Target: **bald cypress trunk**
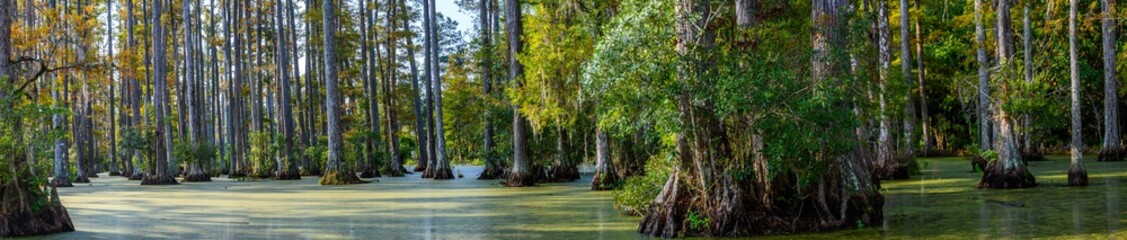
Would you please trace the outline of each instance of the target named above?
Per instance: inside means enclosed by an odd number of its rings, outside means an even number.
[[[974,0],[975,16],[975,26],[977,62],[979,66],[978,73],[978,102],[977,107],[979,139],[979,151],[991,150],[993,145],[992,123],[990,111],[990,97],[988,63],[985,46],[986,42],[985,28],[983,25],[981,0]]]
[[[1070,167],[1068,173],[1068,186],[1088,186],[1088,175],[1083,163],[1082,123],[1081,118],[1080,86],[1079,69],[1079,58],[1077,50],[1077,38],[1076,34],[1077,22],[1077,8],[1078,0],[1070,0],[1069,19],[1069,46],[1070,64],[1070,91],[1071,125],[1070,130],[1071,134],[1070,149]]]
[[[891,33],[889,27],[889,19],[888,0],[879,0],[878,5],[877,13],[878,53],[879,70],[878,73],[878,85],[879,91],[878,95],[879,117],[879,132],[877,144],[877,160],[874,166],[874,175],[881,179],[892,179],[895,171],[900,166],[894,153],[895,143],[893,138],[891,112],[888,102],[891,97],[887,86],[891,84],[889,79],[891,59]]]
[[[326,124],[328,136],[328,158],[325,168],[326,172],[320,181],[320,185],[339,185],[363,183],[354,173],[350,167],[342,161],[343,152],[342,145],[340,120],[341,114],[338,104],[341,100],[338,86],[337,59],[335,46],[336,42],[336,9],[334,5],[334,0],[322,0],[322,9],[323,23],[322,30],[323,36],[324,74],[326,98],[325,105],[327,117]]]
[[[513,114],[512,129],[513,139],[513,165],[507,177],[506,186],[517,187],[531,186],[536,184],[535,174],[531,172],[531,159],[529,159],[529,154],[527,134],[527,121],[520,112],[520,104],[513,103],[512,108]],[[506,0],[505,5],[506,22],[509,47],[509,54],[508,59],[510,63],[510,68],[509,77],[513,87],[519,89],[522,85],[523,65],[518,61],[517,56],[523,52],[523,42],[521,39],[523,28],[521,17],[522,12],[519,0]]]
[[[290,36],[286,32],[284,16],[283,12],[286,5],[282,4],[282,0],[278,0],[275,5],[276,47],[276,61],[277,63],[276,74],[278,74],[276,86],[277,88],[279,107],[279,112],[281,120],[281,129],[283,140],[282,152],[276,165],[277,169],[274,175],[276,180],[300,180],[300,174],[294,153],[294,129],[295,125],[292,118],[293,112],[291,105],[290,92],[290,84],[289,67],[291,67],[289,54],[290,52],[287,48],[286,39]]]
[[[917,144],[915,136],[916,116],[916,109],[912,94],[913,84],[911,72],[912,70],[912,59],[910,46],[911,40],[910,31],[910,13],[908,0],[899,0],[900,9],[901,65],[903,81],[908,91],[904,93],[905,99],[903,113],[902,143],[900,150],[900,166],[905,167],[915,161],[915,145]]]
[[[1014,130],[1015,116],[1010,115],[1005,107],[1005,96],[998,96],[994,101],[994,110],[998,133],[994,148],[998,154],[998,159],[989,163],[984,171],[983,176],[977,187],[981,188],[1020,188],[1033,187],[1037,185],[1033,176],[1028,170],[1017,146],[1018,140]],[[1010,6],[1008,0],[999,0],[997,8],[998,52],[1000,68],[1003,73],[998,76],[1002,78],[999,82],[1003,85],[1002,89],[1006,89],[1005,85],[1009,84],[1005,78],[1010,75],[1004,72],[1013,67],[1011,60],[1013,53],[1012,40],[1013,42],[1011,18],[1009,14]],[[998,94],[1007,94],[1005,91]]]
[[[1114,6],[1116,0],[1101,0],[1102,36],[1102,46],[1104,82],[1104,98],[1103,141],[1102,148],[1098,157],[1098,161],[1122,161],[1124,150],[1120,143],[1120,138],[1118,118],[1118,85],[1116,75],[1116,32],[1117,20]]]
[[[609,139],[608,134],[601,128],[596,126],[596,155],[595,172],[592,180],[591,187],[592,190],[609,190],[615,188],[618,183],[618,176],[615,171],[611,157]]]
[[[480,68],[482,72],[483,94],[487,99],[492,99],[493,95],[492,90],[493,71],[492,73],[493,61],[493,47],[492,43],[493,31],[492,25],[490,21],[491,8],[493,0],[480,0],[479,5],[479,26],[481,30],[481,49],[484,53],[480,64]],[[481,157],[484,161],[484,170],[478,178],[479,180],[494,179],[503,177],[505,171],[495,154],[493,137],[494,133],[493,122],[493,118],[487,117],[483,119],[483,145]],[[491,109],[491,106],[487,105],[487,109]]]
[[[166,108],[161,106],[167,106],[167,88],[166,75],[165,38],[164,27],[160,20],[165,10],[163,0],[154,0],[152,6],[152,16],[152,78],[154,89],[153,104],[154,108],[156,133],[153,143],[155,143],[155,163],[149,165],[153,166],[142,180],[142,185],[154,185],[177,184],[176,180],[169,169],[168,163],[169,159],[169,152],[168,148],[171,142],[171,128],[166,121]]]

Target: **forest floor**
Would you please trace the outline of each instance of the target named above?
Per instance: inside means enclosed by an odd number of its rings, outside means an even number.
[[[206,183],[185,183],[174,186],[140,186],[138,182],[116,177],[93,178],[91,183],[60,189],[61,200],[69,210],[77,231],[40,237],[47,239],[134,239],[139,238],[216,239],[501,239],[634,239],[642,237],[634,233],[640,218],[619,215],[614,209],[611,192],[589,192],[590,173],[575,182],[527,188],[504,188],[497,185],[498,180],[474,181],[481,167],[458,166],[466,178],[442,181],[419,178],[417,174],[401,178],[377,178],[381,182],[344,186],[318,186],[316,177],[306,177],[298,181],[234,181],[222,176]],[[882,181],[885,198],[885,222],[879,226],[861,226],[857,229],[772,237],[766,239],[1028,239],[1032,238],[1083,239],[1127,238],[1127,204],[1127,174],[1127,162],[1095,162],[1093,154],[1086,162],[1091,186],[1078,188],[1066,187],[1067,156],[1050,156],[1047,161],[1030,162],[1030,169],[1037,178],[1038,187],[1028,189],[988,190],[974,188],[982,173],[971,172],[970,162],[964,158],[921,158],[922,173],[908,180]]]

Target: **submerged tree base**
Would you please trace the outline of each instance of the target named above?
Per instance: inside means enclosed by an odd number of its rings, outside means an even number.
[[[433,171],[433,179],[439,180],[443,180],[454,179],[455,177],[451,169],[447,168],[440,168]]]
[[[383,177],[380,173],[377,168],[369,168],[360,171],[360,178],[374,178]]]
[[[121,176],[122,174],[121,172],[115,171],[111,171],[110,173],[109,171],[109,176]]]
[[[618,185],[618,176],[614,174],[602,173],[603,172],[598,172],[594,174],[591,185],[591,190],[599,191],[606,190],[610,190],[615,189]]]
[[[133,172],[133,173],[129,175],[128,180],[132,180],[136,181],[137,180],[141,180],[144,178],[144,174],[139,171],[135,172]]]
[[[299,180],[301,179],[300,172],[297,170],[288,170],[284,171],[281,171],[274,174],[274,180]]]
[[[506,181],[502,182],[502,185],[509,187],[527,187],[536,185],[536,179],[531,176],[531,175],[523,173],[515,173],[509,172]]]
[[[90,182],[89,178],[82,176],[78,176],[72,181],[75,183],[90,183]]]
[[[1121,148],[1105,148],[1099,152],[1097,161],[1103,162],[1114,161],[1124,161],[1124,155],[1125,149]]]
[[[66,208],[56,201],[50,201],[47,205],[39,208],[39,211],[21,211],[0,213],[0,237],[6,238],[11,237],[41,235],[64,232],[71,232],[75,230]]]
[[[323,175],[319,182],[322,185],[345,185],[358,184],[369,183],[369,181],[362,180],[354,174],[337,171],[330,171]]]
[[[571,165],[553,165],[548,173],[547,177],[544,181],[551,182],[569,182],[574,181],[580,179],[579,171],[577,166]]]
[[[973,155],[970,160],[971,166],[971,172],[985,171],[986,168],[989,162],[986,158],[982,157],[983,156]]]
[[[1088,175],[1086,169],[1073,166],[1069,168],[1068,175],[1068,186],[1088,186]]]
[[[300,175],[303,176],[318,176],[322,175],[320,169],[314,168],[302,168],[300,171]]]
[[[492,166],[486,166],[483,171],[476,180],[491,180],[503,178],[505,177],[505,169],[498,167]]]
[[[67,178],[63,177],[55,177],[48,183],[52,186],[59,187],[73,187],[73,185],[71,181]]]
[[[146,175],[141,181],[141,185],[174,185],[179,184],[174,177],[170,176],[160,177],[150,175]]]
[[[994,162],[990,164],[984,172],[983,177],[977,185],[977,188],[993,188],[1004,189],[1025,188],[1036,187],[1037,185],[1035,178],[1025,167],[1017,168],[1013,168],[1008,171],[998,164],[998,160]]]
[[[189,174],[185,176],[184,175],[183,181],[186,182],[210,182],[211,178],[208,174],[204,173],[198,173],[194,174]]]

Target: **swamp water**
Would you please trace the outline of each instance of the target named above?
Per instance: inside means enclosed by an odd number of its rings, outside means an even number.
[[[371,184],[326,187],[317,185],[317,178],[307,177],[297,181],[233,181],[221,176],[208,183],[185,183],[174,186],[138,186],[139,182],[117,177],[92,178],[92,183],[59,190],[63,203],[67,207],[76,228],[75,232],[38,237],[45,239],[141,239],[164,238],[189,239],[553,239],[635,239],[643,237],[634,233],[640,218],[620,215],[614,210],[611,192],[589,192],[590,174],[577,182],[526,188],[500,188],[495,180],[475,181],[481,167],[458,166],[467,178],[444,181],[420,179],[415,175],[399,178],[384,177]],[[1029,162],[1040,186],[1032,189],[1006,190],[978,190],[973,187],[981,175],[970,171],[970,162],[961,158],[923,158],[923,173],[908,180],[884,181],[885,221],[882,225],[830,232],[765,237],[769,239],[920,239],[1067,238],[1086,239],[1127,238],[1127,206],[1119,206],[1127,201],[1127,162],[1106,163],[1086,162],[1091,185],[1083,188],[1065,188],[1068,160],[1055,155],[1047,161]]]

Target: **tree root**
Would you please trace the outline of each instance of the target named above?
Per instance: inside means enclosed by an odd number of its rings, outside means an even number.
[[[972,168],[970,172],[986,171],[985,170],[989,162],[988,160],[981,156],[975,155],[973,156],[972,156],[970,160],[971,166]]]
[[[447,168],[440,168],[433,171],[434,172],[433,179],[439,180],[443,180],[454,179],[455,177],[452,172],[451,169]]]
[[[977,188],[995,188],[1004,189],[1025,188],[1036,187],[1037,185],[1035,178],[1027,169],[1021,168],[1017,168],[1006,171],[995,161],[988,166],[981,180],[977,185]]]
[[[274,174],[274,180],[300,180],[301,178],[300,173],[298,170],[294,169],[293,170],[289,170],[279,171]]]
[[[67,178],[63,177],[53,177],[49,184],[52,186],[59,187],[73,187],[73,185],[71,181]]]
[[[599,191],[606,190],[611,190],[617,188],[619,184],[617,175],[613,174],[604,173],[600,172],[595,174],[592,180],[591,185],[591,190]]]
[[[16,237],[23,236],[41,235],[64,232],[71,232],[75,230],[66,208],[56,201],[49,201],[47,205],[42,207],[38,212],[17,211],[11,212],[7,211],[0,213],[0,238]]]
[[[369,181],[362,180],[354,174],[346,172],[334,171],[329,171],[320,179],[319,183],[322,185],[345,185],[358,184],[369,183]]]
[[[495,167],[486,167],[481,174],[477,179],[478,180],[490,180],[502,178],[505,178],[505,169],[499,167],[493,166]]]
[[[90,183],[90,179],[84,176],[77,176],[73,182],[76,183]]]
[[[151,175],[146,175],[141,181],[141,185],[174,185],[179,184],[174,177],[171,176],[159,177]]]
[[[369,168],[362,170],[360,173],[360,178],[372,178],[383,177],[380,173],[377,168]]]
[[[547,182],[569,182],[574,181],[580,179],[579,171],[577,166],[572,165],[568,166],[564,165],[553,165],[549,171],[546,179],[544,180]]]
[[[506,181],[501,183],[507,187],[528,187],[536,185],[536,181],[531,175],[522,173],[509,173]]]
[[[193,174],[189,174],[185,176],[184,175],[183,182],[210,182],[211,178],[208,174],[200,172],[201,173]]]
[[[1125,148],[1110,148],[1112,149],[1105,148],[1099,152],[1097,161],[1101,162],[1120,161],[1124,161],[1124,156]]]
[[[1068,186],[1088,186],[1088,175],[1086,169],[1074,166],[1069,168],[1068,175]]]

